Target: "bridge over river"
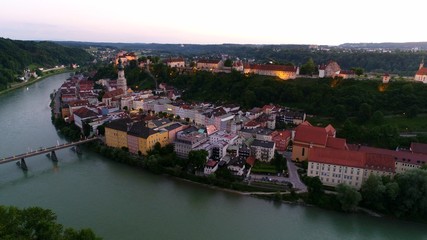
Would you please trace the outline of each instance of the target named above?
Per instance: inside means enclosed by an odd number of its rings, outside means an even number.
[[[84,139],[76,142],[72,142],[68,143],[60,144],[50,147],[45,148],[41,148],[37,150],[32,151],[20,154],[7,157],[0,159],[0,164],[11,162],[16,160],[20,160],[21,161],[16,163],[24,170],[28,169],[25,162],[25,158],[27,158],[42,154],[49,154],[50,158],[54,161],[58,161],[56,156],[55,151],[58,150],[74,146],[77,146],[81,144],[93,141],[98,140],[97,136],[92,138]]]

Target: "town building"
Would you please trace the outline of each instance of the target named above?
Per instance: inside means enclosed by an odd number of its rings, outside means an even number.
[[[311,148],[326,148],[347,149],[346,140],[341,138],[335,138],[336,132],[335,128],[331,124],[324,128],[312,126],[309,122],[306,121],[298,126],[295,130],[295,135],[293,141],[292,160],[297,161],[306,161],[308,158],[308,150]]]
[[[182,58],[169,58],[165,60],[166,65],[171,68],[185,68],[185,60]]]
[[[291,139],[291,131],[287,130],[276,130],[278,131],[274,131],[271,135],[272,135],[272,141],[275,142],[276,146],[276,150],[280,152],[284,152],[286,151]]]
[[[340,70],[339,75],[338,73],[338,77],[342,78],[343,79],[355,78],[356,76],[355,72],[352,70]]]
[[[333,78],[339,75],[341,69],[337,62],[333,61],[329,61],[328,64],[319,66],[318,68],[319,70],[319,78],[322,78],[329,77]]]
[[[110,147],[121,148],[128,148],[128,141],[127,132],[129,128],[131,121],[130,119],[117,119],[105,125],[105,141],[106,145]]]
[[[289,109],[283,109],[283,110],[276,114],[276,122],[280,123],[284,123],[289,124],[298,125],[302,123],[306,120],[306,115],[305,113],[301,111],[297,111]]]
[[[109,91],[105,93],[104,94],[102,98],[102,103],[110,107],[120,107],[120,98],[126,93],[122,90],[124,89],[118,89],[110,91]]]
[[[128,53],[124,52],[121,52],[117,54],[115,61],[115,65],[119,65],[120,62],[125,65],[128,65],[130,61],[135,60],[135,61],[137,60],[137,56],[132,52]]]
[[[391,78],[391,76],[387,73],[385,73],[382,78],[382,83],[386,84],[387,82],[388,84]]]
[[[335,187],[341,183],[346,184],[358,189],[362,186],[363,181],[367,179],[372,174],[380,176],[388,176],[393,177],[395,173],[395,163],[393,158],[389,155],[374,153],[369,153],[358,151],[328,148],[311,148],[309,153],[307,175],[311,177],[319,177],[323,185]]]
[[[158,143],[163,147],[169,143],[168,138],[169,136],[167,131],[163,130],[157,131],[147,127],[144,121],[139,122],[131,123],[128,132],[128,145],[129,151],[133,153],[137,153],[146,155],[149,151],[153,149],[155,144]]]
[[[202,60],[197,61],[196,67],[198,70],[213,71],[214,71],[220,68],[221,64],[221,60],[216,60],[204,59],[200,59]]]
[[[275,142],[269,141],[264,141],[255,139],[252,143],[251,147],[251,151],[252,155],[253,156],[258,160],[265,162],[269,162],[274,158],[275,146]]]
[[[254,64],[245,64],[244,67],[244,73],[247,74],[253,74],[270,76],[274,76],[279,78],[283,80],[291,79],[295,79],[299,73],[299,68],[294,66],[282,65],[276,65],[268,64],[270,65]]]
[[[215,172],[218,168],[218,161],[210,160],[208,160],[205,164],[204,170],[204,174],[207,175],[209,175]]]
[[[96,118],[98,115],[97,113],[86,107],[83,107],[78,109],[73,112],[73,116],[74,124],[81,129],[83,129],[83,123],[88,120]]]
[[[422,153],[409,151],[398,151],[386,149],[355,145],[350,145],[349,148],[360,152],[380,154],[385,155],[389,155],[394,159],[395,165],[395,169],[396,173],[401,173],[405,172],[409,170],[416,169],[420,168],[423,165],[427,164],[427,155]],[[413,147],[418,144],[416,144],[411,146]]]
[[[227,166],[227,168],[231,171],[233,175],[240,176],[244,175],[245,165],[247,157],[243,156],[237,156],[235,157],[231,157],[231,158]]]
[[[174,150],[179,158],[183,158],[184,159],[188,158],[188,155],[190,151],[194,150],[199,146],[202,144],[207,142],[209,138],[208,138],[207,134],[194,127],[190,127],[186,129],[181,131],[176,134],[176,138],[174,144]]]
[[[424,82],[422,83],[427,83],[427,67],[424,67],[424,58],[423,58],[419,66],[419,68],[415,75],[415,81]]]

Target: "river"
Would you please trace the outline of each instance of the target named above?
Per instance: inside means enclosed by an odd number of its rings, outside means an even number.
[[[23,173],[14,163],[0,164],[0,204],[22,207],[37,206],[52,209],[58,216],[58,221],[67,227],[82,228],[89,227],[106,240],[165,239],[341,239],[427,239],[426,225],[388,219],[377,218],[359,214],[346,214],[309,207],[273,203],[268,201],[212,189],[164,176],[155,175],[117,163],[85,150],[80,158],[68,148],[57,152],[59,162],[56,167],[46,156],[38,156],[27,159],[28,173]],[[41,147],[53,146],[58,142],[66,142],[57,133],[50,121],[49,94],[63,83],[68,74],[53,76],[29,86],[0,96],[0,158],[24,152]]]

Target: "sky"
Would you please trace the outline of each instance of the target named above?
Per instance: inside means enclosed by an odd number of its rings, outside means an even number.
[[[421,0],[392,1],[362,0],[260,0],[150,0],[7,0],[2,0],[0,15],[0,37],[23,40],[60,40],[102,42],[204,44],[234,43],[239,44],[301,44],[338,45],[343,43],[378,42],[414,42],[427,41],[427,34],[425,30],[425,15],[422,10],[426,3]],[[422,11],[417,12],[418,7]]]

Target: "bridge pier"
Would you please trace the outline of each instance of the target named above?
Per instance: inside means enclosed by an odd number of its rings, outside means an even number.
[[[58,159],[56,155],[55,151],[51,151],[50,157],[53,162],[58,162]]]
[[[76,145],[75,148],[75,152],[79,155],[83,154],[82,153],[82,151],[79,145]]]
[[[15,163],[24,171],[28,171],[28,167],[27,166],[24,158],[21,158],[21,160]]]

